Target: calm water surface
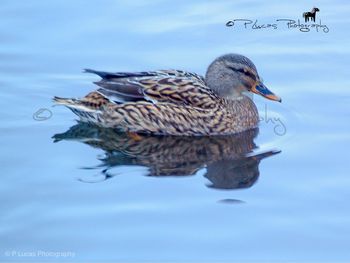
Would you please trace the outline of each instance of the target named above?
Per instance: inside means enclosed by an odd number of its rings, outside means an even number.
[[[88,260],[141,261],[350,261],[350,224],[349,123],[350,83],[349,78],[350,40],[348,32],[350,6],[347,1],[318,1],[319,19],[330,28],[329,33],[311,31],[307,33],[285,28],[256,30],[224,27],[227,21],[234,18],[258,19],[260,23],[270,23],[279,18],[302,19],[301,13],[311,9],[315,3],[236,1],[166,1],[40,1],[0,1],[0,67],[1,105],[0,140],[1,180],[0,261],[84,261]],[[145,137],[135,140],[125,135],[76,122],[74,114],[63,107],[52,107],[52,96],[80,97],[94,89],[95,76],[81,73],[83,68],[118,71],[178,68],[204,74],[207,66],[215,57],[228,52],[242,53],[253,60],[268,87],[284,99],[281,104],[254,97],[260,112],[261,122],[259,129],[235,136],[204,138]]]

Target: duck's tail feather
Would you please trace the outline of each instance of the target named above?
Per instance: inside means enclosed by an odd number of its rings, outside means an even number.
[[[70,98],[66,98],[54,96],[53,101],[58,105],[63,105],[69,108],[73,108],[82,110],[87,111],[96,111],[96,109],[91,107],[89,107],[85,101],[78,99]]]
[[[69,98],[65,98],[54,96],[53,101],[58,105],[63,105],[70,109],[73,113],[79,116],[80,120],[84,122],[94,123],[98,124],[101,120],[100,116],[102,112],[94,107],[88,107],[90,106],[85,103],[87,102],[77,99]]]
[[[78,103],[79,100],[71,98],[66,98],[55,96],[54,95],[53,101],[58,105],[64,105],[68,107],[68,106],[72,106]]]

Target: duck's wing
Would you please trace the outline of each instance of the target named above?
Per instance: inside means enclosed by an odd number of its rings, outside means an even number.
[[[204,108],[214,108],[218,98],[213,91],[207,87],[203,78],[197,74],[178,70],[166,70],[145,72],[127,73],[123,72],[115,73],[104,72],[92,70],[86,70],[86,72],[95,73],[103,79],[94,83],[101,87],[97,91],[108,99],[118,103],[132,101],[140,101],[145,100],[153,103],[164,102],[186,105]]]
[[[191,72],[186,72],[188,71],[170,69],[170,70],[147,71],[139,72],[117,72],[113,73],[111,72],[99,71],[91,69],[85,69],[84,72],[87,73],[92,73],[97,75],[101,77],[102,79],[107,80],[112,80],[110,81],[116,80],[122,78],[126,78],[147,77],[166,77],[187,78],[191,78],[205,85],[205,80],[201,75]]]

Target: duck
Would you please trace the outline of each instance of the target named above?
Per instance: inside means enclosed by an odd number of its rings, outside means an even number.
[[[55,96],[53,100],[56,104],[66,106],[79,117],[80,121],[94,124],[106,128],[111,128],[123,132],[135,134],[169,135],[178,136],[206,136],[235,134],[258,127],[259,117],[257,108],[248,93],[258,94],[270,100],[281,102],[281,98],[269,90],[263,83],[253,62],[245,56],[231,53],[220,56],[213,61],[208,67],[204,77],[192,72],[181,70],[163,70],[136,72],[109,72],[85,69],[86,73],[93,73],[102,78],[95,83],[99,88],[80,98],[64,98]]]

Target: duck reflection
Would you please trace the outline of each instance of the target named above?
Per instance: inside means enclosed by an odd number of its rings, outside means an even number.
[[[199,169],[206,168],[206,173],[204,176],[211,182],[207,187],[219,189],[231,189],[246,188],[252,186],[257,180],[259,176],[259,164],[262,159],[279,153],[279,151],[269,151],[257,154],[253,152],[257,147],[254,142],[254,138],[258,135],[258,129],[251,130],[231,136],[193,137],[139,135],[120,133],[112,129],[101,128],[92,124],[78,122],[78,124],[71,127],[68,131],[53,136],[54,142],[65,140],[70,140],[79,141],[89,145],[95,148],[100,148],[105,152],[104,157],[100,159],[103,163],[99,165],[103,170],[104,178],[107,179],[115,176],[109,170],[119,166],[130,165],[144,166],[149,168],[149,176],[185,176],[194,175]]]

